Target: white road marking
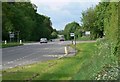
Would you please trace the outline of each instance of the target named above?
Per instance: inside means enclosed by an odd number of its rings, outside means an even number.
[[[63,55],[42,55],[45,57],[61,57],[65,55]]]
[[[10,67],[8,68],[12,68],[14,67]]]
[[[19,65],[21,65],[20,63]]]
[[[46,50],[51,48],[44,48]]]
[[[18,58],[17,60],[19,60]]]
[[[8,64],[13,63],[13,61],[9,61],[11,62],[8,62]]]

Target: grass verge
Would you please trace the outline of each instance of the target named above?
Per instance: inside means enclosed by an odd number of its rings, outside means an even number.
[[[17,67],[12,69],[4,70],[3,73],[3,80],[93,80],[94,76],[101,70],[105,63],[103,63],[104,61],[107,62],[107,60],[103,60],[105,59],[101,56],[98,56],[95,52],[97,48],[96,43],[79,43],[81,44],[77,44],[77,49],[78,51],[76,55],[72,57],[67,57],[60,59],[52,60],[35,64],[30,65],[21,67]]]
[[[16,43],[9,43],[5,44],[3,43],[1,44],[2,48],[12,47],[16,46],[20,46],[24,44]]]

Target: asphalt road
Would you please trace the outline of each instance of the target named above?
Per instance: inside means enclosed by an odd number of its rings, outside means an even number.
[[[70,42],[72,41],[65,41],[59,42],[61,41],[54,41],[56,42],[51,42],[40,44],[39,42],[35,43],[27,43],[22,46],[13,47],[5,48],[2,49],[2,69],[12,68],[18,66],[29,64],[30,64],[40,61],[44,61],[54,59],[59,57],[60,56],[64,55],[65,53],[64,54],[64,49],[65,45],[72,43]]]

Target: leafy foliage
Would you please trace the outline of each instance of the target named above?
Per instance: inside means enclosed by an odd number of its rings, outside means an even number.
[[[82,27],[83,27],[85,31],[88,30],[90,30],[91,34],[91,36],[90,34],[91,39],[102,38],[104,35],[104,38],[99,41],[98,39],[97,43],[99,43],[98,48],[97,54],[101,55],[106,56],[104,60],[106,60],[108,61],[104,61],[103,65],[105,66],[110,65],[110,66],[108,67],[113,66],[113,69],[115,69],[115,67],[118,67],[118,63],[120,63],[120,32],[119,23],[120,25],[118,18],[119,20],[119,16],[120,17],[118,13],[120,12],[119,10],[120,8],[119,4],[120,2],[109,2],[112,0],[110,0],[106,2],[101,2],[94,8],[90,8],[83,12],[82,15],[82,20],[81,20],[83,24],[82,23]],[[113,74],[117,77],[116,78],[113,77],[108,73],[111,71],[107,71],[109,72],[104,74],[108,76],[109,77],[111,77],[111,78],[107,78],[107,79],[105,77],[99,78],[101,77],[97,77],[97,79],[101,80],[105,79],[108,80],[112,78],[112,79],[115,78],[114,79],[118,79],[115,71],[114,72]],[[102,76],[103,74],[98,73],[98,76]]]
[[[65,26],[64,33],[64,35],[66,40],[72,39],[72,36],[71,38],[70,33],[75,33],[76,38],[81,37],[81,30],[82,32],[81,27],[77,22],[73,22],[68,24]]]
[[[105,14],[104,23],[105,35],[108,40],[112,45],[111,47],[114,49],[114,54],[117,54],[119,51],[120,46],[117,45],[120,45],[120,40],[119,35],[120,37],[119,30],[120,32],[118,25],[118,3],[114,2],[111,3],[109,3],[109,5],[107,7],[106,13]]]
[[[16,2],[18,3],[12,2],[4,2],[3,4],[2,11],[3,9],[2,16],[3,19],[2,24],[3,26],[2,27],[3,31],[2,29],[2,36],[3,40],[9,40],[9,32],[12,31],[10,32],[15,32],[19,31],[20,33],[20,39],[25,40],[29,40],[36,41],[40,39],[41,37],[45,37],[49,39],[52,36],[50,36],[53,30],[52,25],[50,18],[51,17],[49,17],[36,13],[37,6],[33,4],[32,4],[29,2]],[[16,35],[17,37],[17,32]],[[16,37],[15,39],[17,39]]]
[[[103,27],[103,28],[105,35],[105,40],[104,38],[102,42],[101,40],[99,46],[98,44],[99,52],[97,52],[101,55],[103,55],[103,54],[107,56],[105,57],[109,57],[105,59],[110,59],[110,60],[107,65],[111,65],[108,67],[112,66],[114,70],[117,66],[118,67],[120,66],[118,65],[120,61],[120,39],[119,35],[120,36],[119,22],[118,18],[119,20],[119,3],[117,2],[102,2],[97,6],[101,7],[98,9],[102,12],[98,15],[101,17],[103,17],[101,22],[98,21],[100,20],[95,21],[99,23],[97,24],[100,25],[100,23]],[[113,71],[112,72],[116,77],[117,80],[119,77],[117,79],[117,75],[114,74],[117,72]],[[110,77],[111,77],[109,73],[110,71],[107,71],[109,72],[105,74]],[[101,80],[102,80],[104,79],[109,80],[105,78],[100,79],[102,78],[97,78]],[[99,74],[99,76],[103,76],[101,75]],[[114,78],[113,76],[112,78]]]
[[[103,19],[102,21],[103,15],[99,13],[101,13],[100,9],[101,10],[98,5],[96,8],[91,7],[87,9],[87,10],[82,12],[82,16],[81,20],[82,22],[82,26],[84,29],[84,31],[90,31],[91,33],[90,37],[91,39],[95,39],[103,36]]]
[[[119,3],[117,2],[110,2],[110,0],[106,2],[101,2],[94,8],[92,7],[87,9],[87,10],[82,12],[82,16],[81,20],[82,22],[82,26],[86,32],[86,30],[89,30],[91,32],[91,36],[90,34],[91,39],[102,38],[104,35],[105,33],[105,37],[107,40],[107,42],[110,42],[112,46],[110,47],[114,49],[114,54],[116,53],[117,55],[118,51],[120,54],[120,36],[119,38],[120,34],[119,31],[120,31],[118,23],[119,23],[118,20],[119,22],[118,18],[119,20],[118,16],[119,18],[118,14],[120,11],[118,9],[120,9],[120,8],[118,8],[119,6],[118,7]]]
[[[51,38],[53,39],[57,38],[57,32],[53,31],[51,34]]]

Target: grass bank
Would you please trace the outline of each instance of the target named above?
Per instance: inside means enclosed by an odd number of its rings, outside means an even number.
[[[103,57],[98,55],[99,54],[95,54],[97,48],[96,43],[80,43],[82,44],[77,44],[77,48],[78,52],[75,56],[71,57],[67,57],[60,59],[52,60],[35,64],[30,65],[21,67],[17,67],[12,69],[6,70],[3,71],[3,80],[93,80],[93,79],[96,75],[102,68],[104,65],[103,61],[104,62],[108,62],[107,61],[106,59],[105,61]]]
[[[4,43],[0,44],[2,47],[3,48],[11,47],[18,46],[24,45],[16,42],[13,43],[9,43],[5,44]]]

